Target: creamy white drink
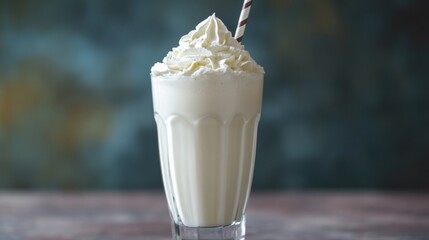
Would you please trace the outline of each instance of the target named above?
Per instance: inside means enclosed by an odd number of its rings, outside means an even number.
[[[252,179],[255,153],[257,126],[260,117],[264,71],[250,56],[243,46],[234,39],[221,20],[212,15],[198,25],[196,29],[181,38],[179,46],[167,54],[162,63],[155,63],[151,72],[154,109],[157,124],[163,181],[171,215],[176,225],[183,225],[187,227],[201,227],[208,228],[239,224],[243,219]]]

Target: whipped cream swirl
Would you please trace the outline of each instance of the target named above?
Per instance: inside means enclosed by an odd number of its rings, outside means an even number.
[[[163,60],[163,63],[156,63],[152,68],[150,73],[154,76],[167,76],[179,74],[189,76],[213,72],[218,73],[233,72],[264,73],[264,69],[252,59],[250,55],[238,41],[234,39],[222,21],[214,14],[196,26],[196,28],[180,39],[178,47],[172,49]]]

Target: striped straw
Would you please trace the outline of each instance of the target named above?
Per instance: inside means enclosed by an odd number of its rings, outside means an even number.
[[[240,16],[237,28],[235,34],[235,39],[239,42],[241,42],[244,34],[245,29],[249,14],[252,3],[252,0],[244,0],[243,7]]]

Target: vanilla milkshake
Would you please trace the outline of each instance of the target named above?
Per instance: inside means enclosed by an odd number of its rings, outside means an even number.
[[[163,181],[169,207],[174,226],[173,230],[176,239],[209,239],[217,236],[217,232],[222,232],[223,239],[241,239],[244,235],[244,215],[251,184],[254,164],[257,127],[260,117],[264,71],[250,56],[241,44],[234,39],[221,20],[213,14],[188,34],[181,38],[178,47],[169,52],[162,62],[153,65],[151,72],[154,109],[157,126]],[[215,233],[209,230],[216,229]],[[198,236],[193,238],[187,235]]]

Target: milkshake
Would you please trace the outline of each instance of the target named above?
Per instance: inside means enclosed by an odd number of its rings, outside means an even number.
[[[233,37],[221,20],[213,15],[197,25],[196,29],[181,38],[178,47],[172,49],[161,63],[157,63],[152,67],[151,74],[154,112],[157,125],[161,165],[164,187],[173,224],[173,232],[175,239],[242,239],[244,235],[244,222],[246,205],[251,185],[254,164],[257,128],[260,116],[264,70],[251,57],[241,44]]]

